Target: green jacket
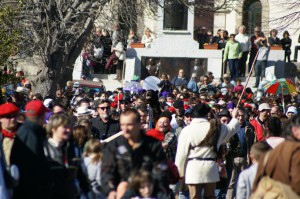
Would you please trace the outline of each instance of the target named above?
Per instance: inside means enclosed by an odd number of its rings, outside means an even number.
[[[242,54],[242,49],[241,51],[240,43],[237,41],[232,42],[232,41],[228,40],[230,41],[227,41],[225,48],[224,57],[224,61],[228,60],[229,59],[236,59],[241,58]]]

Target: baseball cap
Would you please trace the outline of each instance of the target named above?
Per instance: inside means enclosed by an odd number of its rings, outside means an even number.
[[[291,114],[296,115],[298,112],[296,107],[292,106],[290,106],[286,112],[286,116],[288,113],[293,113]]]
[[[266,110],[270,110],[271,109],[268,103],[262,103],[261,105],[260,103],[258,110],[261,111]]]
[[[5,103],[1,105],[0,106],[0,117],[7,115],[14,114],[19,112],[19,108],[15,105],[12,103]]]
[[[26,114],[24,114],[28,117],[29,116],[37,116],[43,114],[47,112],[50,112],[50,110],[44,106],[43,102],[39,100],[33,100],[28,103],[27,104],[25,107]]]
[[[79,82],[75,82],[73,85],[74,88],[79,88],[80,84]]]

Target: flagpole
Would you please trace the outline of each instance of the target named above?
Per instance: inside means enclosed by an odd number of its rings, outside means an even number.
[[[255,63],[259,53],[259,51],[257,51],[256,55],[253,61],[250,71],[246,80],[246,83],[242,91],[241,95],[239,99],[236,107],[240,107],[239,106],[240,103],[246,88],[247,88],[248,83],[252,73],[254,66]]]

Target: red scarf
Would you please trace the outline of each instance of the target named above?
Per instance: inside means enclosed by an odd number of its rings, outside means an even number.
[[[3,131],[1,131],[4,137],[11,138],[9,139],[14,139],[16,135],[17,132],[16,131],[11,133],[3,129],[1,130]]]

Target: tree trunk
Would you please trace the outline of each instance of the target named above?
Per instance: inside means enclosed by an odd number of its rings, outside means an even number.
[[[66,67],[60,60],[56,60],[56,61],[51,63],[57,66],[60,65],[61,67],[57,69],[56,67],[50,66],[50,67],[45,65],[39,73],[31,80],[33,88],[33,93],[40,93],[43,97],[48,96],[54,97],[55,95],[56,90],[60,88],[62,89],[66,86],[66,82],[70,80],[72,80],[72,71],[71,67]]]

